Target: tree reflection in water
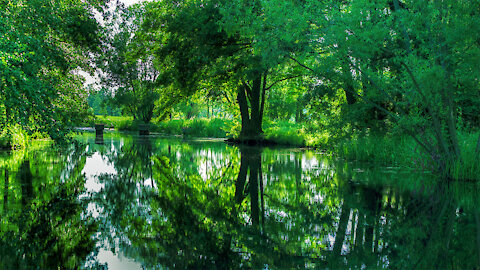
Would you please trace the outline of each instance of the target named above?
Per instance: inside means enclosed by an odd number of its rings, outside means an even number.
[[[423,178],[411,173],[377,173],[378,169],[357,171],[350,169],[349,165],[323,159],[316,168],[301,165],[309,161],[302,152],[244,147],[238,149],[240,156],[231,148],[209,148],[192,144],[158,145],[150,158],[153,162],[144,163],[143,171],[152,171],[153,184],[147,185],[145,179],[133,179],[136,197],[103,194],[116,199],[108,206],[131,210],[116,218],[119,231],[125,241],[121,245],[127,254],[149,269],[162,266],[185,268],[265,268],[327,267],[332,268],[390,267],[394,268],[473,267],[477,265],[477,243],[472,237],[458,238],[462,235],[477,236],[473,209],[468,211],[465,207],[459,213],[459,207],[452,194],[448,194],[449,187],[431,184],[429,188],[411,188]],[[382,180],[392,176],[412,185],[399,186],[390,181]],[[137,173],[119,174],[114,182]],[[137,146],[137,154],[141,155],[141,147]],[[462,252],[452,252],[453,246]],[[138,160],[134,155],[127,160]],[[119,198],[125,198],[125,202],[118,202]]]
[[[73,146],[60,152],[48,148],[0,155],[1,206],[0,249],[2,267],[6,269],[54,268],[75,269],[84,267],[101,268],[98,250],[104,248],[131,259],[146,269],[169,268],[206,268],[210,269],[253,268],[287,269],[292,268],[313,268],[474,269],[479,267],[480,226],[477,183],[456,183],[438,184],[438,180],[425,174],[346,163],[299,150],[240,147],[232,147],[219,142],[182,141],[112,135],[107,134],[103,144],[95,144],[93,138],[86,145]],[[112,168],[111,172],[94,175],[81,173],[91,155],[100,155]],[[92,177],[99,181],[101,188],[90,194],[84,188],[86,177]],[[97,213],[94,218],[88,206],[96,204]]]
[[[79,195],[83,191],[84,177],[80,173],[85,161],[84,151],[77,145],[72,145],[68,148],[64,148],[60,156],[58,150],[52,149],[47,145],[39,145],[30,150],[17,151],[11,154],[0,153],[0,181],[5,181],[1,191],[3,200],[1,212],[0,243],[0,269],[75,269],[83,266],[87,257],[94,249],[95,244],[91,238],[96,230],[96,223],[89,217],[82,215],[86,202],[79,200]]]

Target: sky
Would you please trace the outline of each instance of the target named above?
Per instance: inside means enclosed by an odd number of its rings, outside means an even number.
[[[85,86],[91,84],[95,83],[95,78],[91,77],[88,73],[82,71],[78,72],[83,76],[85,77],[86,81],[84,84]],[[123,3],[127,6],[129,6],[136,3],[144,1],[152,1],[150,0],[118,0]]]

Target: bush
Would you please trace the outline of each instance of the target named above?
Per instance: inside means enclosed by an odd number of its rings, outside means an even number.
[[[19,125],[11,125],[13,126],[8,126],[4,129],[0,135],[0,148],[7,149],[16,149],[25,148],[28,144],[31,138],[30,137],[26,130],[24,129]]]
[[[11,148],[11,140],[12,142],[10,131],[9,133],[7,128],[6,128],[4,129],[3,130],[1,134],[0,132],[0,149],[4,149]]]

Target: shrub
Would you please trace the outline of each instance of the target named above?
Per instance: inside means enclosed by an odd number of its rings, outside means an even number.
[[[30,138],[30,137],[26,130],[21,127],[21,126],[17,124],[17,125],[8,126],[5,130],[6,134],[2,133],[2,136],[5,141],[3,144],[7,147],[12,147],[10,148],[17,149],[24,148],[28,145]]]
[[[11,148],[11,135],[7,128],[6,128],[4,129],[3,130],[1,134],[0,132],[0,149],[4,149]]]
[[[293,126],[278,126],[276,127],[272,127],[265,130],[265,138],[267,139],[283,145],[289,145],[301,147],[305,146],[305,135],[302,130],[297,127]]]

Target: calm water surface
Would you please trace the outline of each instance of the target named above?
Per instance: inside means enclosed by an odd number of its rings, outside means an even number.
[[[0,269],[161,269],[165,268],[194,269],[231,269],[242,268],[265,269],[315,268],[326,269],[479,269],[480,249],[479,186],[475,183],[457,183],[439,184],[439,180],[427,174],[396,168],[342,162],[315,152],[296,149],[229,146],[220,141],[172,139],[123,135],[108,132],[101,141],[89,133],[78,136],[78,142],[60,150],[46,143],[21,151],[0,153]]]

